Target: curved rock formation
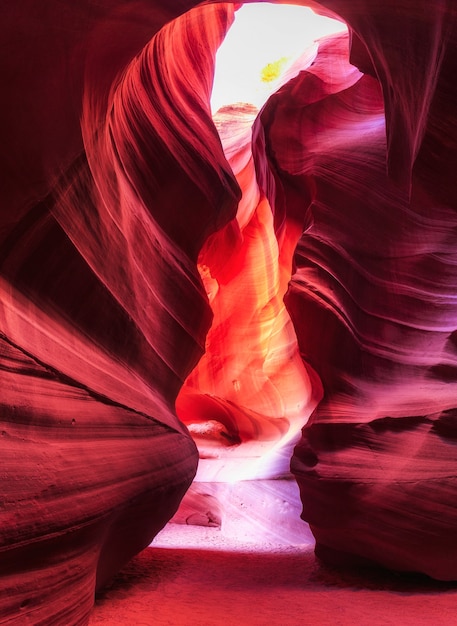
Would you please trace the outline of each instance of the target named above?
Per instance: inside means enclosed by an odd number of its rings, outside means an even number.
[[[288,473],[291,453],[297,434],[316,404],[320,388],[313,390],[310,378],[301,360],[293,327],[283,302],[291,272],[291,260],[298,234],[292,226],[278,241],[270,205],[257,186],[251,150],[251,127],[257,112],[244,104],[220,110],[215,119],[226,155],[243,193],[235,218],[207,240],[199,256],[199,267],[214,315],[212,325],[207,336],[205,353],[181,390],[177,403],[178,415],[188,426],[198,442],[200,451],[199,480],[223,480],[232,482],[236,479],[276,478]],[[314,54],[305,60],[309,65]]]
[[[404,58],[416,60],[404,69],[392,64],[391,34],[377,33],[386,40],[381,52],[368,37],[371,65],[358,40],[357,59],[365,71],[375,68],[380,82],[369,73],[362,75],[343,61],[340,39],[323,44],[314,65],[272,97],[259,118],[258,141],[259,161],[266,152],[272,165],[263,183],[270,193],[270,201],[286,216],[305,218],[305,231],[294,254],[295,270],[286,301],[296,330],[303,358],[314,367],[323,382],[324,398],[305,428],[291,465],[300,485],[304,510],[317,541],[317,552],[328,558],[373,561],[395,569],[421,571],[439,578],[454,579],[457,574],[453,557],[455,510],[452,495],[456,488],[453,465],[456,384],[455,371],[455,212],[451,179],[445,180],[447,162],[434,182],[437,143],[447,134],[443,157],[454,140],[452,121],[445,116],[450,104],[449,79],[454,56],[452,42],[445,37],[429,48],[433,61],[414,57],[413,50],[405,49]],[[449,27],[456,15],[452,13],[426,16],[408,13],[408,20],[415,20],[418,34]],[[416,95],[409,109],[404,91],[408,87]],[[379,31],[375,13],[370,18],[372,29]],[[433,66],[424,83],[424,69]],[[363,24],[357,34],[365,35]],[[382,65],[387,76],[376,69]]]
[[[12,623],[85,624],[96,589],[133,555],[146,546],[173,514],[195,474],[198,458],[196,447],[173,409],[177,393],[201,355],[211,314],[196,266],[196,256],[204,240],[235,213],[239,189],[226,161],[208,109],[214,54],[234,12],[231,5],[205,9],[205,21],[198,10],[151,36],[175,13],[164,7],[151,12],[147,3],[137,5],[132,15],[127,2],[107,8],[80,5],[75,12],[45,5],[31,21],[11,6],[6,19],[24,24],[24,32],[18,32],[13,67],[28,54],[32,60],[29,74],[19,75],[2,103],[2,122],[15,123],[5,130],[4,158],[10,171],[3,190],[1,241],[1,358],[2,420],[1,595],[0,620]],[[203,38],[208,46],[195,51],[192,41]]]
[[[0,215],[0,353],[2,488],[0,515],[0,620],[20,624],[85,624],[96,588],[151,539],[176,510],[196,471],[198,450],[174,409],[196,431],[202,422],[215,423],[216,459],[226,464],[229,447],[237,464],[289,444],[323,391],[324,395],[302,435],[291,462],[320,555],[365,559],[402,570],[415,569],[439,578],[456,579],[454,542],[455,498],[456,296],[455,85],[457,11],[450,2],[344,0],[305,3],[345,20],[351,29],[351,65],[347,37],[324,40],[313,63],[272,97],[255,121],[253,157],[243,130],[233,152],[221,142],[209,110],[214,54],[232,20],[235,4],[207,4],[172,22],[197,2],[154,0],[38,4],[28,1],[8,4],[3,13],[4,54],[1,63],[5,91],[0,102],[2,177]],[[235,116],[223,131],[229,139],[240,119]],[[275,477],[265,465],[257,475]],[[281,301],[292,272],[285,305]]]

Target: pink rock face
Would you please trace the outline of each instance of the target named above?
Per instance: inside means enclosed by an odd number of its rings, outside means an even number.
[[[3,13],[4,54],[0,60],[5,88],[0,103],[2,181],[0,211],[0,354],[2,490],[0,522],[0,619],[12,624],[85,624],[96,588],[151,540],[176,510],[197,469],[198,451],[184,424],[215,423],[212,456],[227,468],[227,447],[235,451],[235,465],[285,449],[322,396],[295,449],[292,464],[320,555],[373,561],[396,569],[421,571],[439,578],[456,579],[454,466],[456,375],[456,118],[455,85],[457,11],[447,2],[420,2],[324,0],[311,6],[339,16],[353,29],[351,66],[347,37],[322,41],[315,61],[271,98],[254,123],[252,154],[242,112],[228,118],[220,140],[209,106],[215,52],[233,18],[233,4],[209,4],[173,21],[196,2],[117,2],[106,3],[10,3]]]
[[[342,62],[341,41],[322,44],[315,64],[272,98],[259,117],[257,133],[258,159],[267,153],[272,164],[263,184],[270,189],[270,202],[286,215],[305,215],[305,229],[294,256],[295,270],[286,299],[305,362],[312,364],[323,382],[324,396],[304,431],[291,463],[301,489],[304,512],[316,538],[318,553],[327,558],[374,561],[395,569],[422,571],[439,578],[455,579],[457,573],[449,551],[454,549],[455,510],[449,495],[455,491],[455,479],[449,464],[454,463],[455,365],[455,216],[450,179],[442,190],[445,164],[434,192],[435,153],[427,164],[427,150],[437,145],[445,116],[439,113],[439,103],[449,111],[449,75],[453,53],[440,47],[440,62],[424,84],[423,59],[398,70],[398,93],[391,94],[385,85],[395,83],[393,76],[360,75]],[[387,45],[391,36],[379,33],[386,41],[386,55],[370,50],[374,67],[383,62],[388,67],[394,51]],[[409,88],[421,93],[406,112],[405,70]],[[439,29],[443,15],[426,17]],[[431,28],[417,16],[419,33]],[[450,120],[448,142],[454,146],[453,124]],[[418,115],[418,99],[427,110]],[[413,51],[405,49],[405,59],[413,58]],[[388,95],[383,102],[381,86]],[[444,21],[456,19],[452,13]]]

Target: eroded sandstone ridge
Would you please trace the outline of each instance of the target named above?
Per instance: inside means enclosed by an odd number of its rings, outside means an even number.
[[[0,213],[0,377],[1,399],[0,620],[13,624],[86,624],[95,589],[147,543],[175,512],[196,471],[199,452],[175,411],[175,401],[186,383],[177,406],[185,423],[219,422],[225,449],[235,450],[236,464],[264,449],[270,453],[302,425],[321,396],[293,454],[292,467],[302,492],[305,519],[311,524],[322,556],[367,559],[396,569],[421,571],[441,579],[455,579],[455,418],[457,390],[456,167],[456,10],[451,1],[325,0],[307,5],[345,20],[351,34],[323,40],[303,71],[269,100],[254,122],[252,152],[244,132],[223,147],[209,108],[215,52],[230,25],[236,4],[208,4],[172,22],[197,3],[190,1],[38,3],[9,3],[3,12],[2,96],[0,103],[2,177]],[[226,463],[226,452],[213,454]]]
[[[9,8],[2,28],[11,42],[2,62],[9,74],[4,78],[9,93],[2,101],[3,145],[1,249],[1,427],[2,505],[0,511],[1,588],[0,619],[22,624],[77,624],[87,622],[96,586],[103,584],[119,567],[147,544],[175,512],[197,469],[198,454],[194,442],[175,414],[174,403],[179,389],[201,355],[212,315],[196,266],[196,255],[205,239],[235,213],[238,188],[224,156],[216,129],[208,123],[213,56],[230,22],[233,7],[215,7],[181,20],[182,35],[173,36],[174,23],[154,37],[156,30],[187,6],[116,3],[83,3],[71,8],[52,3]],[[199,49],[191,48],[186,32],[207,43]]]

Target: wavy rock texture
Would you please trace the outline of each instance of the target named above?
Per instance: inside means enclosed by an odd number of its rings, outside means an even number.
[[[235,218],[206,241],[199,257],[199,266],[214,316],[212,325],[207,336],[205,353],[180,392],[177,404],[178,415],[188,426],[199,444],[200,458],[198,480],[272,479],[289,473],[290,456],[299,431],[316,405],[320,388],[313,389],[310,377],[301,360],[293,327],[283,302],[291,272],[292,253],[300,233],[292,227],[277,240],[271,207],[257,185],[251,150],[251,128],[257,112],[253,107],[240,104],[221,110],[215,118],[225,153],[243,193]],[[305,55],[304,63],[309,66],[314,54]]]
[[[10,7],[7,18],[24,24],[12,63],[31,58],[30,74],[20,75],[2,105],[3,123],[8,113],[17,126],[4,131],[13,137],[3,155],[11,172],[2,191],[1,306],[2,506],[0,512],[1,588],[0,621],[22,624],[86,624],[96,586],[100,586],[134,554],[146,546],[176,510],[197,469],[198,453],[191,437],[176,416],[174,405],[179,389],[201,355],[212,314],[196,267],[196,256],[204,240],[235,214],[239,189],[226,161],[208,106],[213,70],[213,56],[233,16],[231,5],[197,11],[151,38],[160,26],[185,7],[164,8],[137,4],[133,13],[126,2],[108,8],[80,5],[78,11],[33,7],[30,18]],[[206,41],[206,47],[192,48],[194,39]]]
[[[352,58],[358,69],[348,63],[348,40],[339,36],[322,43],[314,63],[272,97],[255,122],[252,158],[244,111],[226,120],[224,147],[211,118],[209,104],[214,54],[233,18],[233,4],[210,4],[171,22],[195,1],[116,1],[107,3],[11,2],[3,11],[4,54],[0,60],[5,91],[0,103],[2,181],[0,212],[0,350],[2,489],[0,516],[0,619],[11,624],[86,624],[95,589],[150,540],[176,510],[195,473],[199,454],[175,410],[195,430],[210,423],[211,454],[226,472],[230,453],[237,468],[278,450],[279,460],[244,475],[274,477],[284,471],[284,451],[324,391],[291,461],[320,555],[361,558],[399,569],[415,569],[439,578],[455,578],[455,400],[456,394],[455,117],[456,11],[449,2],[324,0],[310,5],[345,20],[352,30]],[[216,464],[204,476],[219,475]],[[282,298],[292,273],[284,309]]]
[[[449,106],[449,73],[454,62],[451,41],[424,85],[421,55],[416,66],[408,67],[410,93],[417,93],[411,105],[408,134],[403,127],[408,111],[396,109],[399,98],[406,107],[402,72],[399,68],[398,93],[386,97],[386,119],[380,82],[368,74],[362,75],[342,60],[341,38],[322,45],[315,64],[272,98],[261,114],[258,126],[259,161],[266,152],[272,166],[263,179],[271,201],[285,215],[303,215],[306,229],[294,254],[295,269],[286,302],[296,329],[303,358],[314,367],[323,382],[324,398],[304,430],[291,464],[301,489],[304,513],[317,540],[317,552],[327,558],[374,561],[395,569],[422,571],[438,578],[456,578],[454,529],[456,520],[454,463],[456,378],[455,373],[455,206],[450,202],[452,194],[442,190],[443,170],[433,187],[435,153],[427,166],[427,153],[447,127],[446,145],[454,145],[453,122],[443,115]],[[374,68],[389,63],[394,51],[387,48],[385,57],[370,48]],[[444,19],[447,28],[455,17],[454,13],[426,17],[438,31]],[[429,95],[432,103],[419,124],[413,122],[419,100],[425,108]],[[412,146],[397,168],[400,137]],[[430,29],[417,14],[418,33]],[[359,46],[357,55],[366,69],[369,65]],[[383,89],[394,77],[380,77]],[[429,50],[433,56],[441,41]]]

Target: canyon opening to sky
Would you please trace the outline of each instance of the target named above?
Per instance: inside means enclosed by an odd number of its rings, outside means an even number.
[[[236,12],[234,21],[216,54],[215,72],[211,100],[211,108],[214,115],[223,106],[239,103],[251,104],[259,110],[269,96],[282,84],[281,77],[293,78],[286,72],[308,49],[312,48],[316,40],[326,35],[348,30],[343,23],[317,14],[307,7],[298,5],[263,3],[243,4]]]

